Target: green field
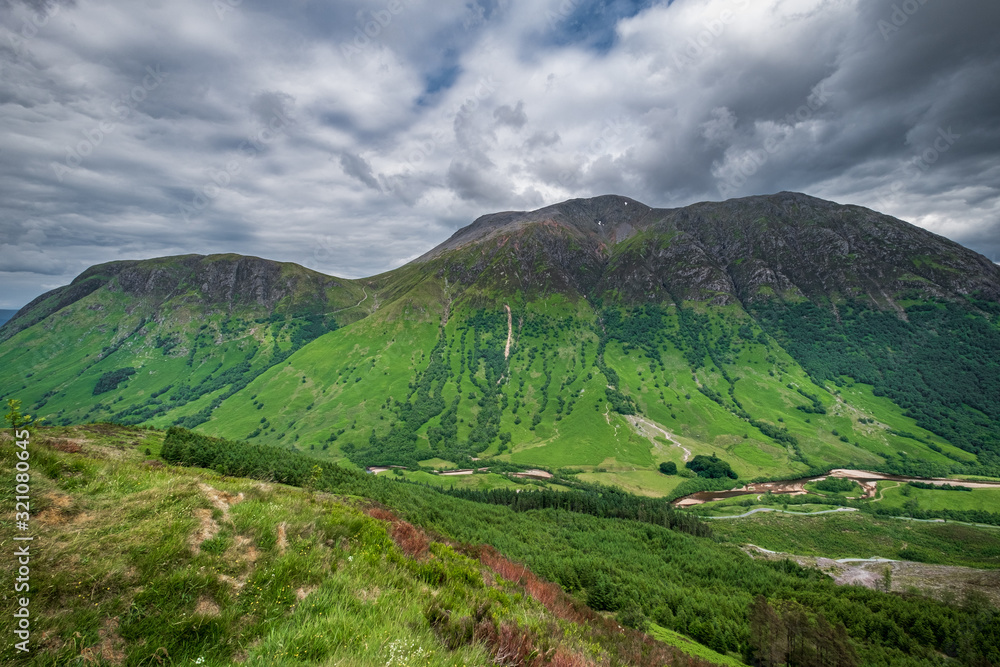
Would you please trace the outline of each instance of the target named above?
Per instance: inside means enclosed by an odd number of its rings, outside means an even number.
[[[974,489],[970,491],[940,490],[923,489],[892,482],[878,482],[882,497],[881,503],[888,507],[929,510],[980,510],[992,512],[1000,512],[1000,489]]]
[[[528,466],[582,469],[582,480],[615,485],[643,495],[668,495],[682,481],[657,474],[661,460],[684,465],[686,455],[719,455],[743,480],[804,474],[811,465],[877,467],[899,455],[942,467],[975,458],[919,426],[888,398],[874,396],[870,386],[849,381],[840,387],[817,382],[747,314],[733,307],[667,306],[646,312],[657,333],[651,341],[633,338],[627,328],[602,332],[599,323],[608,313],[558,295],[535,299],[452,304],[443,329],[445,287],[410,267],[388,289],[407,294],[371,314],[339,309],[324,333],[309,341],[295,318],[200,314],[189,306],[176,306],[172,329],[145,336],[137,312],[130,314],[121,294],[98,291],[74,306],[81,318],[61,318],[50,331],[32,327],[14,336],[18,343],[0,350],[5,367],[23,369],[17,388],[28,410],[39,408],[55,422],[82,418],[126,420],[142,418],[161,428],[179,422],[211,434],[283,446],[325,460],[358,466],[389,463],[470,466],[469,456],[495,457]],[[138,369],[117,386],[94,396],[94,387],[109,371]],[[351,284],[338,303],[360,301],[376,288]],[[504,304],[512,307],[512,344],[508,359],[498,358],[508,335]],[[633,427],[618,401],[627,401],[649,427]],[[70,339],[80,342],[70,359],[55,342]],[[706,346],[704,358],[694,357],[690,341],[694,335]],[[115,330],[119,345],[111,353],[100,347]],[[52,350],[43,357],[25,355],[27,347]],[[808,413],[810,395],[826,414]],[[422,413],[415,422],[403,418],[412,407]]]
[[[773,551],[829,558],[859,558],[880,557],[940,564],[994,569],[1000,567],[1000,528],[980,528],[951,523],[925,523],[877,518],[858,512],[804,517],[775,513],[764,513],[741,519],[716,521],[712,523],[713,532],[727,541],[737,544],[753,544]],[[796,512],[799,507],[789,507]]]

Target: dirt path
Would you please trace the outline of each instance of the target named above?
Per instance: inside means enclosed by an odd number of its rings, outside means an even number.
[[[637,433],[646,437],[655,443],[655,437],[650,437],[648,433],[643,433],[644,429],[658,432],[673,445],[684,451],[683,459],[685,462],[689,461],[692,455],[690,450],[685,447],[675,440],[672,434],[656,423],[636,415],[630,415],[626,417],[630,423],[635,428]]]
[[[368,297],[365,287],[363,285],[363,298],[356,304],[332,311],[328,314],[332,314],[340,312],[360,306]]]

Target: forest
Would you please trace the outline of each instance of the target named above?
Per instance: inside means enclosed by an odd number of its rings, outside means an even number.
[[[889,397],[922,427],[979,456],[981,474],[1000,474],[1000,336],[995,309],[982,309],[985,304],[970,296],[968,305],[951,302],[920,303],[906,307],[905,319],[892,310],[881,311],[857,302],[823,307],[810,302],[757,304],[752,311],[768,332],[778,340],[817,381],[842,385],[845,377],[874,386],[875,395]],[[912,462],[896,461],[893,468],[903,473]]]

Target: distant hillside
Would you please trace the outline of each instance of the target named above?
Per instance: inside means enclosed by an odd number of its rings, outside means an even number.
[[[742,480],[788,476],[839,466],[929,475],[1000,474],[1000,267],[956,243],[889,216],[792,192],[657,210],[619,195],[573,200],[531,212],[507,212],[483,216],[419,259],[401,268],[360,281],[333,278],[293,265],[231,255],[178,257],[100,265],[28,305],[0,330],[0,391],[58,424],[94,420],[192,427],[211,434],[273,444],[360,466],[472,467],[474,457],[519,465],[578,468],[586,478],[654,495],[672,494],[686,480],[658,473],[661,461],[683,465],[697,454],[721,457]]]
[[[0,309],[0,327],[4,324],[9,320],[16,314],[17,310],[4,310]]]

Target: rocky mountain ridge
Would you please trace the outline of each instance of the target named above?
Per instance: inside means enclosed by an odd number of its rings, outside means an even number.
[[[549,289],[578,291],[587,296],[617,295],[629,301],[706,300],[721,304],[739,302],[745,305],[771,296],[836,302],[855,298],[885,307],[908,298],[953,298],[974,293],[987,300],[1000,300],[1000,268],[983,256],[941,236],[892,217],[858,206],[845,206],[797,193],[786,193],[696,204],[676,209],[656,209],[627,198],[613,195],[570,201],[529,212],[504,212],[481,217],[415,262],[445,262],[463,280],[491,281],[525,290],[547,283]],[[552,264],[535,271],[539,255]]]

